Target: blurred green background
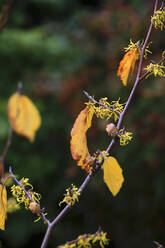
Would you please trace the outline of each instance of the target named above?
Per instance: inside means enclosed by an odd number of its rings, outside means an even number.
[[[35,190],[42,195],[42,204],[48,213],[48,217],[52,220],[62,209],[58,204],[62,200],[65,189],[74,183],[78,186],[82,183],[86,175],[76,164],[71,157],[69,144],[70,140],[70,131],[79,112],[84,108],[84,104],[87,100],[83,93],[83,89],[98,99],[105,96],[111,100],[116,100],[120,97],[122,102],[125,102],[130,92],[135,76],[130,77],[129,87],[124,87],[116,74],[118,65],[124,53],[124,49],[128,44],[131,37],[133,41],[144,40],[154,5],[154,1],[120,0],[116,1],[104,0],[15,0],[6,25],[0,36],[0,150],[2,151],[7,138],[9,127],[7,115],[7,103],[10,96],[15,92],[19,81],[23,82],[23,93],[30,97],[39,109],[42,117],[42,124],[33,143],[14,133],[11,146],[6,157],[5,166],[6,172],[11,165],[14,173],[22,177],[29,177]],[[124,172],[125,182],[119,194],[114,198],[104,183],[102,172],[97,175],[81,198],[79,202],[56,227],[49,243],[48,247],[52,248],[76,238],[77,235],[85,233],[94,233],[100,225],[108,234],[111,241],[109,247],[114,248],[138,247],[154,248],[153,239],[165,245],[165,193],[164,140],[163,135],[165,120],[163,120],[164,106],[164,95],[165,86],[163,78],[151,78],[141,81],[124,123],[125,128],[134,133],[134,137],[131,143],[125,147],[115,146],[111,155],[116,157]],[[40,247],[47,226],[41,222],[33,223],[36,217],[22,207],[21,211],[8,215],[5,232],[0,231],[1,248]],[[92,128],[88,134],[89,147],[92,154],[97,149],[106,149],[110,141],[105,131],[106,122],[94,119]],[[147,64],[151,60],[159,61],[165,44],[164,33],[155,29],[152,34],[152,49],[153,55],[149,55]],[[6,1],[0,0],[0,11]]]

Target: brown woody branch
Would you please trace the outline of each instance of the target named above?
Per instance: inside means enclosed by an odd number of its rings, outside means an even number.
[[[151,21],[144,43],[141,50],[140,61],[139,60],[138,70],[135,82],[133,87],[131,91],[125,106],[122,113],[121,113],[117,124],[117,128],[120,129],[121,126],[129,106],[131,102],[137,87],[139,83],[146,75],[146,74],[141,76],[142,66],[145,49],[149,40],[149,36],[150,37],[153,25],[153,21]],[[72,207],[71,205],[67,205],[60,213],[48,226],[47,231],[44,237],[43,241],[41,245],[41,248],[45,248],[46,247],[50,236],[53,230],[57,223],[61,221],[61,220]],[[95,170],[91,171],[87,177],[85,179],[83,183],[80,187],[81,193],[83,192],[94,176],[96,172],[100,169],[101,165],[102,164],[96,164],[96,166]],[[115,139],[113,138],[110,143],[106,151],[109,152],[110,152],[111,149],[115,142]],[[158,0],[155,0],[154,13],[157,9],[158,3]],[[91,97],[90,98],[87,92],[86,96],[90,99]]]
[[[131,91],[125,106],[122,113],[121,112],[117,125],[118,130],[121,127],[122,123],[135,92],[139,82],[148,74],[146,73],[141,76],[142,66],[145,49],[149,40],[150,35],[152,30],[153,25],[153,21],[151,21],[144,43],[141,50],[140,61],[139,60],[138,70],[135,82],[133,87]],[[46,247],[51,234],[53,230],[57,223],[61,221],[62,219],[72,207],[71,205],[67,205],[59,214],[48,226],[47,231],[44,237],[43,241],[41,245],[41,248],[45,248]],[[96,172],[100,169],[101,165],[102,164],[96,164],[95,170],[91,171],[89,174],[85,179],[83,183],[80,187],[81,193],[83,192],[94,176]],[[110,152],[111,149],[115,142],[115,139],[113,138],[110,143],[106,151],[109,152]],[[158,0],[155,0],[154,13],[157,9],[158,3]],[[91,100],[96,103],[96,101],[88,95],[89,94],[85,92],[86,96]]]
[[[144,54],[152,29],[153,25],[153,21],[151,21],[144,43],[141,50],[140,61],[139,60],[138,70],[135,82],[122,113],[121,113],[117,124],[117,128],[120,129],[121,126],[129,106],[132,100],[137,87],[138,86],[140,81],[148,74],[144,73],[141,77],[143,58]],[[73,205],[67,205],[51,223],[45,216],[43,212],[43,220],[47,223],[48,227],[41,245],[41,248],[45,248],[47,246],[50,236],[54,229],[57,223],[59,223],[67,213],[71,210],[72,206]],[[93,178],[96,173],[98,172],[101,167],[101,163],[96,163],[95,165],[95,169],[92,170],[87,176],[82,184],[79,189],[82,193],[86,188]],[[3,14],[3,18],[1,18],[0,23],[0,30],[1,32],[1,27],[3,27],[4,19],[6,19],[9,9],[9,5],[7,11],[7,7]],[[9,170],[11,176],[20,187],[22,186],[20,182],[17,180],[12,172],[11,167]],[[106,151],[109,152],[112,148],[115,142],[115,139],[113,138],[110,143]],[[101,105],[99,102],[95,101],[92,97],[87,94],[89,93],[85,93],[88,98],[94,102]],[[157,9],[158,3],[158,0],[155,0],[155,2],[154,13]],[[10,144],[10,140],[11,138],[9,136],[9,145],[7,145],[7,151]],[[13,1],[9,0],[8,2],[9,4]],[[108,108],[107,105],[106,108]],[[27,194],[28,196],[28,191]]]

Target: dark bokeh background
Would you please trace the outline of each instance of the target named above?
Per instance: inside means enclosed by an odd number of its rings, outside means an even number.
[[[22,177],[29,177],[36,191],[42,193],[42,206],[46,207],[50,219],[54,218],[62,208],[58,206],[67,187],[74,182],[78,187],[85,178],[85,173],[78,167],[71,157],[69,145],[71,128],[77,115],[84,106],[85,98],[82,90],[86,90],[97,98],[106,96],[111,100],[116,100],[120,97],[122,102],[126,101],[132,86],[133,76],[128,87],[123,87],[120,80],[116,75],[117,67],[123,55],[123,49],[129,42],[130,37],[135,41],[144,39],[152,13],[154,1],[142,1],[132,0],[128,1],[92,0],[31,0],[27,1],[15,0],[6,27],[0,35],[0,151],[4,147],[8,133],[9,125],[6,112],[8,98],[16,90],[18,81],[23,81],[23,93],[29,96],[39,108],[42,118],[42,125],[37,134],[35,142],[31,144],[24,138],[14,134],[11,146],[6,158],[6,171],[11,164],[14,172]],[[125,181],[120,193],[114,198],[108,190],[102,179],[102,172],[99,173],[89,186],[85,194],[81,197],[80,201],[66,217],[57,225],[48,246],[52,248],[73,239],[78,235],[84,233],[93,233],[97,230],[99,225],[107,232],[111,242],[109,247],[120,248],[132,247],[136,248],[143,247],[148,248],[155,247],[152,241],[156,240],[165,245],[165,173],[163,148],[165,139],[163,129],[165,122],[163,118],[165,84],[163,78],[150,78],[141,82],[124,123],[128,130],[134,132],[134,138],[130,145],[124,148],[117,146],[113,149],[112,155],[116,157],[124,171]],[[1,243],[3,248],[39,247],[47,227],[42,222],[34,223],[35,216],[23,208],[18,213],[8,214],[6,232],[0,232]],[[97,148],[105,149],[110,141],[105,132],[105,122],[95,120],[93,128],[89,132],[88,136],[90,151],[94,152]],[[147,58],[158,61],[164,48],[165,41],[163,32],[157,30],[152,33],[152,47],[153,55]],[[0,9],[4,4],[6,0],[0,0]]]

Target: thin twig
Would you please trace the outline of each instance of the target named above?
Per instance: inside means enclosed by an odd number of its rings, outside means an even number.
[[[8,136],[6,144],[0,157],[0,180],[4,175],[4,161],[9,148],[11,144],[12,138],[13,130],[14,129],[10,128],[8,134]]]
[[[11,7],[13,0],[8,0],[7,3],[5,3],[2,9],[2,11],[0,21],[0,33],[2,31],[4,27],[8,17],[10,9],[11,9]]]
[[[29,198],[30,202],[33,202],[33,200],[30,194],[22,185],[21,181],[18,181],[16,177],[14,175],[12,171],[12,169],[10,166],[9,169],[10,177],[14,179],[13,180],[17,183],[27,196]],[[45,216],[45,212],[44,214],[45,210],[43,209],[42,208],[39,214],[40,216],[43,220],[45,222],[46,222],[49,226],[50,222]]]
[[[45,235],[44,239],[42,243],[41,248],[45,248],[48,242],[50,236],[52,232],[54,227],[66,214],[73,206],[71,205],[67,205],[59,214],[50,224],[51,225],[48,225],[47,231]],[[81,193],[81,195],[89,183],[92,179],[93,175],[94,177],[94,172],[90,172],[88,176],[87,176],[82,184],[79,189],[79,190]]]
[[[140,81],[146,77],[150,72],[147,71],[139,78],[139,82]],[[164,60],[165,62],[165,57],[164,57],[157,63],[156,64],[160,65]]]
[[[120,112],[113,109],[100,102],[96,101],[93,97],[88,94],[88,92],[84,91],[83,90],[84,93],[90,101],[94,103],[104,107],[104,108],[116,113],[116,114],[120,115]]]
[[[158,242],[157,241],[153,241],[154,244],[157,245],[157,248],[164,248],[164,246]]]
[[[152,30],[153,24],[153,20],[152,20],[147,33],[144,43],[141,50],[140,61],[139,60],[138,70],[135,82],[130,94],[127,101],[122,113],[121,112],[119,120],[117,124],[117,128],[120,129],[120,127],[123,121],[123,119],[127,111],[131,101],[134,95],[136,89],[140,81],[140,76],[142,69],[143,58],[145,50],[146,47]],[[155,0],[155,3],[154,12],[157,10],[158,0]]]
[[[43,209],[41,209],[40,215],[42,219],[46,224],[47,222],[47,225],[50,225],[50,221],[46,218],[45,214],[45,210]]]
[[[140,78],[140,76],[142,69],[143,58],[145,50],[146,47],[152,30],[153,24],[153,20],[152,20],[147,33],[144,43],[141,50],[140,61],[139,60],[138,70],[135,82],[130,94],[127,101],[125,106],[121,114],[120,115],[117,125],[117,129],[120,129],[122,123],[129,106],[131,101],[133,97],[137,87],[139,83],[147,74],[147,73],[142,75]],[[109,152],[112,148],[115,142],[115,141],[114,137],[111,142],[106,151]],[[158,0],[155,0],[154,13],[157,10]]]
[[[23,190],[30,200],[30,201],[34,201],[33,200],[31,196],[28,191],[27,192],[23,186],[22,186],[21,182],[17,180],[17,179],[14,175],[12,171],[12,169],[13,168],[9,167],[9,172],[14,181],[19,185],[22,190]]]
[[[7,153],[12,142],[13,129],[14,128],[10,127],[8,133],[8,137],[4,148],[2,153],[0,157],[0,173],[1,171],[0,175],[0,179],[4,174],[4,161]],[[17,86],[17,93],[20,94],[21,94],[22,88],[22,84],[20,81]],[[17,108],[16,115],[14,120],[13,123],[15,122],[18,117],[19,113],[19,110],[17,106]]]
[[[9,148],[11,144],[12,139],[13,129],[10,127],[8,134],[8,136],[6,144],[3,150],[2,154],[0,158],[1,161],[4,162],[4,160],[8,151]]]

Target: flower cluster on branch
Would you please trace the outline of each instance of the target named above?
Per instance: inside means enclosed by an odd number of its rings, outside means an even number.
[[[27,178],[23,178],[20,181],[20,185],[21,183],[22,187],[19,185],[13,185],[11,188],[12,195],[15,197],[18,203],[24,203],[26,209],[28,209],[29,206],[32,201],[33,201],[39,204],[40,202],[41,196],[40,194],[33,191],[33,186],[29,183],[29,179]]]
[[[108,102],[108,98],[106,97],[102,98],[97,102],[93,97],[93,101],[90,101],[86,103],[86,105],[91,106],[93,106],[94,110],[94,114],[95,114],[97,118],[105,119],[106,120],[110,120],[108,119],[113,118],[115,122],[119,119],[120,115],[120,114],[123,110],[125,104],[124,103],[120,103],[120,98],[116,101]]]
[[[163,62],[159,65],[160,64],[155,64],[151,63],[145,68],[143,69],[149,73],[147,75],[146,78],[152,75],[156,76],[155,77],[159,76],[161,77],[165,77],[165,67],[163,63]]]
[[[151,20],[153,20],[154,24],[154,26],[157,30],[159,27],[162,31],[165,27],[165,7],[163,7],[153,13],[155,14],[152,18],[151,16]]]
[[[109,243],[109,239],[107,237],[107,233],[102,231],[98,231],[94,234],[87,234],[79,235],[77,239],[66,243],[66,244],[57,247],[60,248],[91,248],[97,243],[99,244],[101,248],[104,248],[106,244],[107,246]]]
[[[64,199],[58,204],[61,205],[62,203],[66,203],[68,205],[74,205],[77,200],[78,202],[78,197],[79,197],[81,193],[81,189],[80,191],[73,183],[70,188],[66,189],[66,193],[64,195]]]

